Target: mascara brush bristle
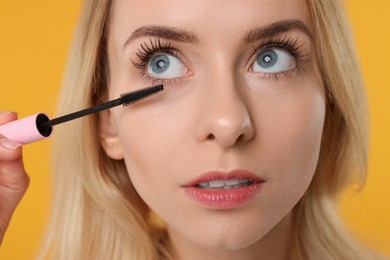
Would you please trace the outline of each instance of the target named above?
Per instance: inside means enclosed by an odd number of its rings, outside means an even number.
[[[131,103],[141,100],[157,93],[163,90],[163,85],[156,85],[158,86],[153,86],[145,89],[141,89],[133,92],[125,93],[121,94],[120,97],[121,102],[123,102],[123,104],[121,105],[125,106],[129,105]]]

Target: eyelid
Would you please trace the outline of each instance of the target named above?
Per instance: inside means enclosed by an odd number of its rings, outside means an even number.
[[[151,80],[159,82],[164,82],[165,85],[168,80],[171,82],[180,78],[191,76],[192,72],[189,68],[187,60],[183,54],[178,49],[173,47],[171,43],[167,41],[160,38],[153,38],[142,43],[137,50],[135,54],[139,60],[137,62],[131,59],[132,64],[138,69],[139,69],[143,79],[149,81]],[[176,78],[164,79],[155,78],[147,73],[147,66],[149,63],[155,56],[160,54],[164,54],[171,55],[177,58],[186,68],[186,72],[185,76]]]
[[[294,58],[295,62],[295,66],[291,69],[286,71],[273,73],[265,73],[256,72],[256,74],[263,74],[261,78],[278,78],[278,76],[286,76],[300,72],[303,68],[303,64],[310,60],[310,53],[306,52],[305,47],[305,42],[299,43],[299,36],[292,36],[287,34],[283,36],[274,36],[270,38],[265,39],[256,45],[253,45],[253,52],[248,61],[247,70],[250,71],[254,63],[259,55],[266,50],[271,49],[277,49],[288,52]]]
[[[277,37],[277,36],[270,38],[265,39],[256,45],[253,45],[253,55],[252,53],[251,58],[252,60],[253,56],[259,55],[264,51],[268,49],[272,49],[273,48],[287,51],[288,52],[295,57],[299,55],[302,50],[303,52],[303,43],[299,45],[298,46],[299,37],[296,37],[295,39],[291,36],[286,35],[283,37]]]

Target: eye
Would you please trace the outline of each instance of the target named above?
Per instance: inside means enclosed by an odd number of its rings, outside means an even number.
[[[275,48],[271,49],[267,49],[261,52],[257,57],[252,67],[252,72],[256,72],[275,73],[284,72],[294,68],[296,66],[294,57],[287,51]]]
[[[150,59],[147,69],[148,74],[153,77],[156,78],[175,78],[184,76],[186,73],[186,68],[184,64],[176,57],[172,55],[166,54],[158,54],[156,55]]]

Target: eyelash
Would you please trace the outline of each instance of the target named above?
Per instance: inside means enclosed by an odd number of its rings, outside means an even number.
[[[254,51],[251,57],[258,57],[263,52],[268,49],[273,48],[284,50],[291,54],[295,60],[296,66],[290,70],[276,73],[261,73],[261,79],[277,79],[281,76],[289,77],[297,74],[303,71],[303,64],[310,61],[309,54],[305,54],[304,44],[298,44],[299,37],[293,38],[286,35],[286,36],[280,38],[274,37],[260,43],[256,46],[253,46]],[[145,71],[147,65],[156,53],[163,53],[172,55],[181,60],[180,52],[174,48],[172,46],[169,42],[163,42],[159,37],[153,40],[151,39],[147,42],[142,43],[136,54],[139,60],[138,62],[131,60],[132,64],[141,71],[142,78],[146,81],[152,80],[162,84],[167,84],[175,82],[176,78],[166,79],[156,79],[150,76],[146,75]]]

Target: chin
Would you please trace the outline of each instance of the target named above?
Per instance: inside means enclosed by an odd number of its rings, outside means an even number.
[[[242,233],[236,236],[238,237],[232,238],[227,238],[225,237],[220,239],[209,241],[203,245],[209,249],[218,251],[235,252],[247,249],[247,248],[252,246],[252,245],[256,244],[256,242],[261,240],[262,236],[256,237],[255,238],[247,236],[244,232],[240,232]],[[207,241],[202,241],[205,242]]]
[[[198,244],[200,247],[207,248],[211,250],[222,251],[238,251],[246,249],[263,240],[272,229],[273,225],[269,223],[263,223],[258,217],[255,222],[244,218],[240,221],[227,221],[224,223],[219,223],[213,222],[203,228],[197,232],[187,232],[190,234],[188,238],[193,241],[192,243]]]
[[[236,252],[258,248],[268,248],[270,245],[283,243],[288,237],[291,225],[291,214],[284,214],[273,212],[265,212],[259,209],[255,210],[252,209],[244,213],[237,211],[230,212],[224,211],[215,211],[205,219],[206,216],[194,218],[188,221],[185,229],[181,226],[175,226],[176,238],[180,238],[185,240],[190,244],[195,245],[200,248],[217,252]]]

